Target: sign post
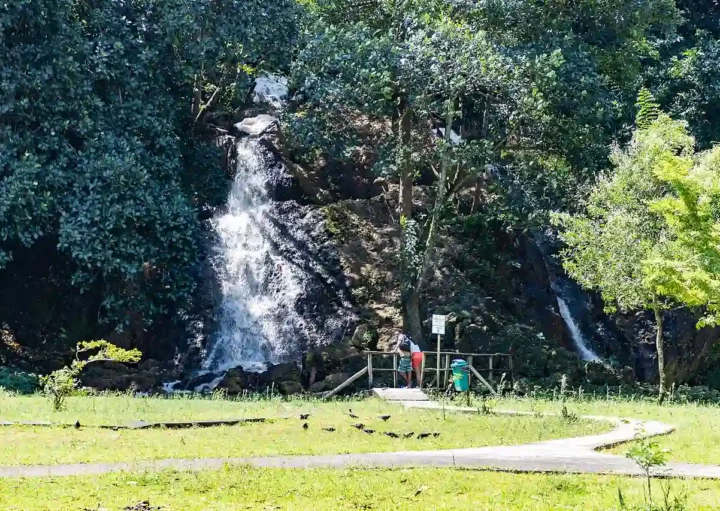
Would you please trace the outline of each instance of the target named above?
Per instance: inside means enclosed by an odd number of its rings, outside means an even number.
[[[440,369],[441,347],[441,336],[446,334],[445,333],[446,315],[432,315],[432,334],[437,335],[437,371],[436,375],[438,392],[439,394],[441,389],[440,376]]]

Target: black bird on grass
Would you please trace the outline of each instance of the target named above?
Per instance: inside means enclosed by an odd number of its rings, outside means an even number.
[[[374,434],[375,432],[375,430],[369,429],[363,429],[362,431],[366,433],[367,434]]]
[[[307,430],[309,427],[310,426],[306,423],[304,423],[302,427],[305,430]]]
[[[75,421],[77,422],[74,425],[75,429],[80,429],[81,427],[81,425],[79,421]]]
[[[431,433],[422,433],[418,435],[417,434],[417,439],[421,440],[427,438],[431,436]]]
[[[348,412],[348,414],[351,418],[358,419],[359,417],[353,413],[352,409],[349,409]]]
[[[337,430],[333,427],[326,427],[322,429],[324,430],[322,431],[330,432],[334,432]]]
[[[392,432],[384,432],[383,434],[389,437],[393,438],[397,438],[401,437],[396,433]]]
[[[404,438],[410,438],[414,436],[414,432],[411,432],[404,434]]]
[[[310,414],[301,414],[300,417],[301,420],[308,420],[308,419],[310,416]]]
[[[436,432],[432,433],[432,435],[435,439],[436,438],[440,436],[440,433],[439,432]]]
[[[391,417],[391,415],[383,415],[378,417],[384,421],[388,421]]]
[[[354,424],[353,427],[360,430],[363,430],[365,426],[361,423],[357,424]]]

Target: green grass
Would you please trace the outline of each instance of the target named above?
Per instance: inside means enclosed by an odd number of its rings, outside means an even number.
[[[374,399],[354,402],[285,401],[278,400],[241,402],[193,399],[158,399],[122,397],[75,398],[68,401],[67,409],[57,415],[48,410],[39,416],[47,420],[79,421],[84,424],[122,423],[134,420],[165,420],[253,417],[278,418],[266,423],[251,423],[235,426],[173,430],[113,430],[93,428],[24,427],[18,426],[0,428],[0,465],[77,463],[83,462],[128,461],[169,458],[229,457],[398,451],[519,444],[607,431],[611,426],[606,423],[584,420],[569,422],[560,418],[503,416],[444,413],[432,410],[406,409]],[[0,397],[0,420],[30,419],[32,408],[46,409],[46,403],[36,397]],[[402,433],[440,432],[440,437],[423,439],[396,439],[380,434],[387,431]],[[358,422],[377,432],[369,435],[353,427]],[[301,413],[311,413],[307,431],[302,428]],[[347,413],[350,406],[361,419],[351,419]],[[387,423],[377,418],[385,413],[393,416]],[[336,432],[323,432],[322,427],[334,427]]]
[[[188,420],[186,421],[258,417],[265,413],[284,407],[288,413],[293,413],[305,403],[299,399],[285,403],[279,399],[263,400],[257,399],[235,400],[223,399],[218,394],[215,399],[196,396],[174,396],[166,399],[134,397],[130,395],[116,394],[68,398],[65,409],[58,412],[54,411],[50,400],[42,395],[21,396],[0,392],[0,420],[13,421],[46,421],[73,424],[78,421],[86,425],[121,425],[140,420],[152,422]]]
[[[661,447],[670,450],[668,460],[708,464],[720,464],[720,407],[716,406],[689,404],[669,404],[661,406],[648,400],[601,400],[583,401],[570,399],[567,403],[568,410],[579,415],[595,415],[616,416],[657,420],[678,427],[673,434],[656,438]],[[561,406],[559,402],[524,399],[520,400],[511,399],[498,402],[498,408],[521,410],[559,411]],[[629,445],[621,445],[610,451],[623,455],[628,449]]]
[[[145,500],[165,511],[308,510],[397,510],[548,511],[566,510],[585,511],[608,511],[619,508],[617,497],[619,489],[630,506],[642,503],[641,479],[568,475],[527,475],[439,469],[373,470],[299,470],[236,468],[195,473],[167,472],[151,474],[126,473],[87,477],[0,480],[0,508],[7,511],[74,510],[100,510],[116,511]],[[720,482],[698,481],[672,481],[674,492],[687,492],[689,510],[711,510],[720,507]]]

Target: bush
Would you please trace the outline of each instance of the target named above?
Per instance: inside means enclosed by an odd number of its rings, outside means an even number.
[[[34,392],[38,389],[40,384],[38,376],[34,374],[12,369],[8,367],[0,367],[0,389],[23,394],[30,394]]]
[[[134,363],[139,361],[142,353],[136,349],[130,350],[125,350],[103,340],[87,342],[82,342],[77,345],[76,352],[76,358],[69,367],[65,367],[50,374],[40,378],[44,393],[52,400],[54,409],[57,411],[62,409],[65,399],[75,393],[79,384],[77,377],[87,365],[94,362],[111,361],[126,363]],[[79,360],[78,355],[92,351],[96,352],[86,360]]]

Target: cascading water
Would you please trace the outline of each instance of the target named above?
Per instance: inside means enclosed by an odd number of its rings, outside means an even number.
[[[576,323],[566,302],[556,291],[556,296],[560,314],[567,326],[576,349],[581,358],[585,361],[591,361],[600,360],[600,358],[588,347],[585,339],[581,331]]]
[[[297,313],[295,305],[306,288],[306,277],[300,268],[292,264],[276,249],[278,235],[276,222],[273,218],[273,203],[268,191],[268,183],[273,180],[273,168],[265,163],[259,142],[254,139],[242,139],[236,146],[237,171],[225,211],[214,218],[212,222],[218,241],[213,263],[221,286],[222,300],[219,309],[219,328],[214,337],[211,349],[204,361],[203,370],[216,373],[240,366],[249,371],[262,371],[267,364],[294,357],[289,341],[303,337],[308,329],[305,319]]]
[[[560,314],[569,331],[573,343],[576,351],[583,361],[597,361],[602,359],[588,346],[588,343],[577,321],[576,321],[565,297],[568,297],[572,301],[573,294],[570,291],[577,285],[558,276],[549,260],[551,256],[548,249],[547,237],[544,233],[536,232],[534,236],[535,240],[535,244],[539,251],[548,274],[550,281],[550,286],[556,298]]]

